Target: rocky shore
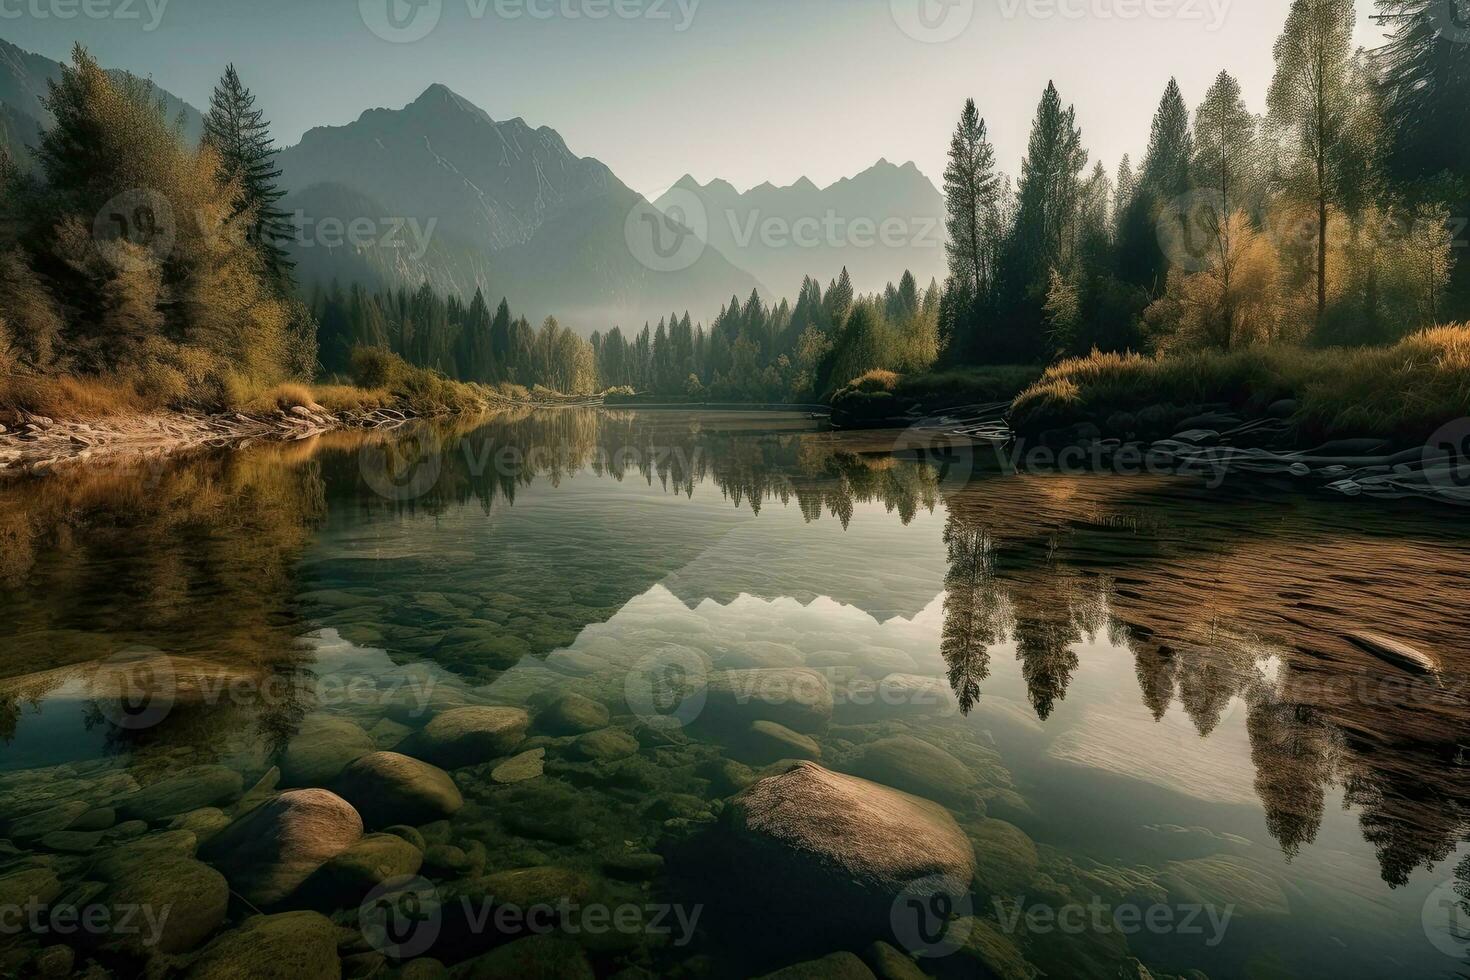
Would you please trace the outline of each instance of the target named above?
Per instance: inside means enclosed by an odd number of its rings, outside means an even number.
[[[342,429],[391,429],[413,420],[412,414],[388,408],[364,412],[332,412],[320,407],[295,406],[290,409],[256,414],[234,413],[213,415],[167,411],[90,420],[57,420],[21,411],[0,420],[0,471],[44,471],[62,465],[124,457],[149,457],[166,456],[195,449],[245,445],[258,441],[299,441]]]

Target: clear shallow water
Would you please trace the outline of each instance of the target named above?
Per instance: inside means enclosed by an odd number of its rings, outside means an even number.
[[[783,770],[781,750],[687,712],[690,674],[796,667],[816,671],[835,693],[830,723],[809,733],[824,766],[896,784],[944,804],[975,848],[979,868],[967,903],[992,939],[920,964],[936,975],[1117,976],[1140,960],[1155,976],[1451,976],[1466,963],[1455,894],[1467,823],[1465,664],[1470,537],[1458,511],[1391,508],[1150,478],[1004,476],[951,453],[924,460],[889,455],[899,434],[819,434],[798,418],[573,412],[498,418],[470,431],[253,448],[182,463],[80,471],[0,487],[0,839],[0,876],[47,870],[65,891],[96,879],[99,860],[158,841],[209,857],[210,824],[163,812],[128,828],[129,793],[209,766],[239,775],[208,803],[232,817],[269,793],[288,746],[328,718],[353,722],[378,749],[408,748],[430,718],[463,704],[526,707],[533,720],[525,742],[452,772],[465,806],[420,828],[442,850],[419,872],[439,899],[504,870],[553,867],[578,905],[699,910],[692,926],[568,934],[600,976],[631,968],[689,976],[750,976],[880,939],[918,953],[944,950],[897,934],[843,937],[777,909],[789,868],[749,868],[760,887],[738,886],[702,858],[721,847],[727,801],[745,779]],[[1366,653],[1349,632],[1383,633],[1442,659],[1440,678],[1419,679]],[[120,669],[166,662],[168,688],[131,713],[114,698]],[[77,804],[119,812],[94,838],[38,835],[47,815]],[[550,722],[553,701],[574,692],[606,707],[591,743]],[[912,737],[949,755],[895,772],[875,767],[873,747]],[[66,943],[116,968],[135,969],[141,956],[107,936]],[[358,930],[358,902],[301,893],[280,905],[313,907]],[[491,945],[445,930],[423,954],[451,963]],[[10,970],[60,935],[0,935]],[[541,775],[507,783],[500,762],[542,749]],[[225,935],[252,910],[236,895],[223,920],[178,956]],[[370,940],[340,946],[350,974],[378,961]]]

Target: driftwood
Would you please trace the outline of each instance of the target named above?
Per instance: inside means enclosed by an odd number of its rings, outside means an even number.
[[[63,464],[123,456],[158,456],[194,449],[240,446],[259,441],[301,441],[341,429],[391,429],[413,420],[409,415],[392,409],[333,413],[319,407],[295,407],[266,414],[233,413],[225,415],[170,413],[114,417],[103,420],[62,422],[19,412],[16,425],[0,431],[0,471],[43,471]]]

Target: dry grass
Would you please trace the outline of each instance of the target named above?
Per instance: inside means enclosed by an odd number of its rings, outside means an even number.
[[[55,419],[91,420],[116,415],[141,412],[157,407],[139,393],[132,383],[110,376],[47,376],[11,374],[0,378],[0,409],[9,412],[23,411]]]
[[[1307,436],[1363,436],[1418,441],[1448,421],[1470,415],[1470,324],[1429,329],[1388,347],[1311,349],[1289,346],[1255,346],[1228,353],[1201,352],[1155,357],[1098,353],[1052,365],[1041,380],[1021,394],[1013,405],[1013,422],[1020,430],[1032,432],[1085,421],[1103,424],[1114,412],[1132,413],[1155,406],[1185,406],[1221,403],[1255,414],[1279,399],[1294,399],[1298,406],[1294,421]]]
[[[851,381],[848,387],[862,393],[885,392],[894,392],[898,386],[901,376],[892,371],[880,369],[873,369]]]

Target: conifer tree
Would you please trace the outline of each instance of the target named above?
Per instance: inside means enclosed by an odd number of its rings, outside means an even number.
[[[255,97],[242,82],[232,63],[213,91],[210,110],[204,121],[204,141],[218,153],[222,183],[237,182],[240,195],[236,203],[236,214],[252,214],[250,240],[260,255],[267,274],[283,293],[291,290],[293,265],[283,245],[292,237],[289,216],[277,206],[286,193],[275,184],[282,173],[276,165],[276,149],[262,110],[255,107]]]

